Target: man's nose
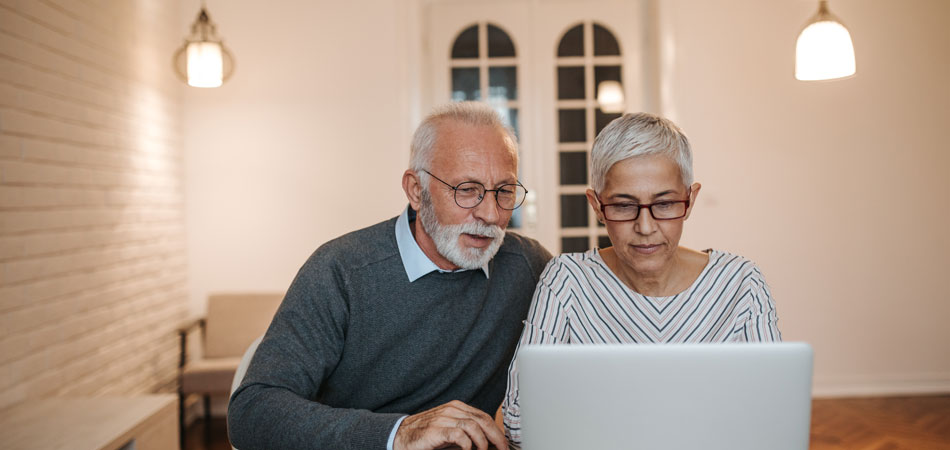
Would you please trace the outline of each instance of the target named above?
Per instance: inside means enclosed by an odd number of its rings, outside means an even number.
[[[494,196],[495,192],[485,192],[481,202],[475,207],[473,213],[474,217],[488,224],[499,225],[498,222],[503,212],[498,204],[497,200]]]

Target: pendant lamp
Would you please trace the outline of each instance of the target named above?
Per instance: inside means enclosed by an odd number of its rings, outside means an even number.
[[[597,91],[597,102],[600,109],[605,113],[622,113],[625,109],[625,100],[623,91],[620,82],[611,80],[607,80],[598,84]]]
[[[856,70],[854,50],[850,34],[846,27],[833,15],[829,12],[826,0],[820,0],[818,12],[809,22],[801,32],[797,40],[795,73],[796,79],[805,81],[838,79],[855,75]]]
[[[185,38],[185,42],[176,52],[173,57],[173,62],[177,76],[189,85],[194,87],[209,88],[219,87],[233,74],[234,66],[234,59],[230,52],[223,44],[216,32],[216,26],[212,23],[203,3],[201,9],[191,28],[191,34]]]

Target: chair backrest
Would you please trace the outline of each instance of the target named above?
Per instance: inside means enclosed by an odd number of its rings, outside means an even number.
[[[283,297],[282,293],[260,293],[256,294],[213,294],[209,296],[206,320],[204,358],[236,357],[241,356],[254,340],[265,333]]]
[[[236,370],[233,378],[229,395],[232,395],[241,384],[251,361],[259,345],[263,338],[263,334],[254,340],[248,347],[244,353]],[[238,450],[237,448],[232,446],[232,450]]]
[[[249,365],[264,335],[258,337],[250,344],[242,357],[233,377],[230,392],[231,396],[241,383],[245,375]]]

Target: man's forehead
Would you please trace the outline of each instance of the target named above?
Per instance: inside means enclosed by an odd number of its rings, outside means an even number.
[[[456,182],[467,181],[476,181],[487,184],[509,183],[517,180],[517,169],[518,163],[516,153],[506,146],[497,144],[489,145],[478,142],[464,142],[454,146],[446,146],[441,150],[437,150],[433,163],[433,169],[439,172],[438,176],[445,176],[448,181]]]
[[[494,124],[483,124],[466,122],[461,120],[448,118],[437,122],[438,133],[438,137],[444,137],[451,138],[458,135],[484,134],[510,141],[510,136],[506,129],[502,126]]]
[[[496,126],[471,124],[455,121],[442,124],[436,137],[434,148],[436,152],[436,157],[456,158],[468,154],[479,154],[498,153],[504,156],[510,156],[516,160],[518,156],[515,144],[505,129]]]

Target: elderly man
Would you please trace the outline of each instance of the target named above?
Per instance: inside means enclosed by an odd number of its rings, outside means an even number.
[[[258,448],[407,449],[431,449],[454,445],[466,448],[507,447],[506,440],[489,415],[497,410],[506,388],[506,374],[539,274],[552,256],[534,240],[504,232],[513,210],[522,204],[526,191],[518,180],[516,139],[491,108],[480,103],[454,103],[437,110],[420,125],[412,140],[410,168],[404,173],[402,184],[410,205],[400,216],[332,240],[318,249],[299,271],[253,359],[243,383],[232,396],[228,412],[229,434],[236,447],[246,450]]]

